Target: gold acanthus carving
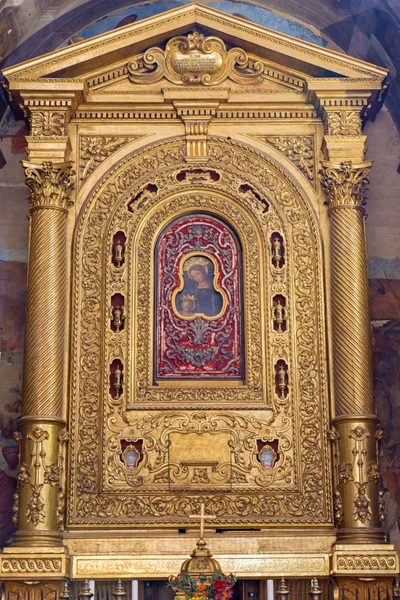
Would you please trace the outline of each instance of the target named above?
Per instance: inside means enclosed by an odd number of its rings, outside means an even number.
[[[109,267],[101,274],[98,263],[104,238],[120,228],[122,223],[130,227],[130,238],[146,213],[152,213],[157,205],[165,204],[165,218],[189,206],[183,191],[185,184],[176,180],[173,174],[189,168],[185,160],[184,140],[174,140],[150,148],[127,159],[110,171],[85,206],[82,218],[77,226],[76,249],[83,247],[84,257],[75,249],[76,274],[84,267],[75,283],[74,318],[74,348],[81,347],[80,361],[74,358],[72,415],[74,432],[79,425],[79,435],[73,434],[71,481],[70,522],[122,523],[138,516],[141,523],[184,523],[187,511],[199,510],[200,498],[194,493],[182,504],[182,496],[170,492],[168,496],[152,493],[137,496],[134,492],[99,495],[97,483],[108,470],[99,458],[98,440],[101,435],[98,397],[102,397],[105,432],[109,432],[106,414],[123,410],[133,397],[147,410],[178,410],[179,405],[187,414],[208,402],[215,404],[215,395],[233,410],[242,406],[249,410],[256,400],[260,411],[260,400],[244,386],[235,393],[223,387],[179,390],[149,386],[150,380],[140,363],[150,357],[146,320],[143,325],[144,351],[137,354],[139,364],[135,366],[141,384],[134,396],[127,390],[126,396],[115,402],[110,400],[105,379],[103,392],[99,390],[101,360],[101,335],[87,335],[86,324],[90,323],[91,331],[108,331],[108,315],[102,315],[99,304],[92,299],[100,297]],[[225,522],[248,524],[255,512],[264,520],[271,514],[286,522],[330,522],[329,481],[324,479],[322,463],[329,470],[329,456],[321,426],[326,420],[326,381],[324,369],[319,363],[318,352],[325,354],[324,331],[320,320],[322,297],[320,262],[310,251],[319,232],[307,203],[285,178],[282,172],[257,153],[241,145],[210,138],[210,158],[207,167],[222,173],[221,182],[196,183],[200,192],[191,195],[195,209],[210,209],[239,219],[239,226],[243,218],[235,203],[245,206],[259,223],[260,235],[268,238],[270,214],[274,225],[284,218],[290,227],[293,244],[286,258],[299,275],[295,280],[293,292],[286,281],[289,296],[293,293],[291,318],[296,318],[296,338],[286,336],[288,347],[284,350],[292,361],[294,343],[298,350],[298,372],[302,402],[300,412],[299,442],[293,438],[294,447],[302,450],[295,457],[295,465],[301,466],[302,495],[287,493],[280,500],[259,494],[239,493],[235,495],[209,493],[207,509],[218,515],[232,514]],[[121,335],[109,337],[110,351],[122,356],[129,368],[132,344],[129,322]],[[127,268],[121,278],[111,278],[108,294],[114,289],[125,290],[127,299],[135,296],[128,288],[134,278]],[[266,197],[271,210],[265,211],[265,204],[240,192],[239,187],[245,182],[251,183],[261,198]],[[286,401],[276,402],[276,414],[294,413]],[[142,267],[148,259],[148,251],[139,262],[143,277],[148,278],[150,270]],[[107,235],[108,214],[120,203]],[[157,192],[143,192],[148,181],[160,187]],[[148,303],[147,279],[138,288]],[[298,402],[298,391],[293,389],[289,398],[289,405]],[[224,204],[219,194],[226,194],[230,200]],[[270,331],[272,348],[277,336]],[[173,194],[182,194],[181,206]],[[189,169],[205,169],[202,165],[193,165]],[[127,306],[127,320],[131,318],[131,309]],[[274,280],[271,265],[270,286]],[[106,373],[107,356],[102,367]],[[137,196],[138,201],[127,208]],[[260,288],[251,286],[252,293]],[[110,438],[110,457],[113,445]],[[256,365],[262,359],[255,357]]]
[[[66,209],[70,202],[70,194],[73,188],[75,179],[71,163],[54,164],[50,161],[43,162],[42,166],[23,161],[23,165],[25,168],[25,181],[30,189],[30,208],[47,207]]]
[[[137,59],[128,64],[129,78],[131,82],[144,84],[158,82],[164,77],[169,81],[175,84],[182,85],[194,84],[217,85],[229,78],[237,83],[250,84],[260,82],[264,67],[262,61],[251,61],[245,51],[240,48],[233,48],[227,52],[225,44],[219,37],[204,37],[204,35],[195,31],[187,36],[180,36],[170,39],[166,46],[165,51],[158,47],[152,47]]]
[[[343,520],[343,503],[340,488],[340,454],[339,443],[340,435],[334,427],[329,431],[328,436],[332,444],[333,464],[334,472],[333,470],[334,506],[334,518],[336,526],[340,526]]]
[[[362,209],[364,203],[365,186],[369,183],[370,171],[370,163],[366,163],[362,166],[355,165],[350,161],[345,161],[338,165],[333,165],[327,162],[323,163],[321,183],[326,193],[329,203],[330,209],[340,206],[354,206]]]
[[[341,524],[343,520],[343,511],[342,496],[340,490],[342,485],[353,484],[355,488],[356,493],[353,499],[353,514],[356,520],[364,524],[372,519],[371,505],[371,500],[367,493],[367,488],[370,483],[378,484],[380,476],[379,469],[379,442],[382,436],[382,429],[377,429],[375,436],[375,461],[367,461],[366,457],[368,453],[367,445],[370,434],[368,430],[360,425],[348,432],[348,438],[354,441],[352,452],[352,462],[341,461],[340,456],[340,435],[334,427],[328,434],[333,445],[334,469],[334,482],[335,490],[334,494],[335,518],[337,525]]]
[[[41,574],[50,573],[62,573],[63,560],[59,558],[1,558],[1,573],[12,573],[16,574],[19,573],[28,575],[37,573]]]
[[[56,112],[47,111],[36,111],[31,113],[31,126],[32,136],[43,136],[47,137],[52,136],[66,136],[66,116],[65,112],[58,111]]]
[[[325,126],[327,134],[333,136],[354,136],[361,135],[361,122],[360,113],[357,111],[341,111],[335,112],[327,111],[326,113]]]
[[[132,137],[126,138],[114,136],[107,137],[101,136],[81,136],[80,141],[80,169],[81,167],[80,179],[83,180],[87,178],[105,159],[132,139]]]
[[[58,527],[62,530],[64,519],[64,502],[65,496],[62,484],[62,477],[64,461],[64,446],[68,439],[68,434],[64,429],[58,436],[59,449],[56,463],[47,463],[46,458],[46,443],[49,439],[49,433],[38,426],[26,435],[26,443],[31,442],[31,448],[29,454],[31,458],[31,463],[27,464],[20,460],[17,470],[17,491],[14,497],[13,516],[12,520],[16,525],[18,521],[18,503],[21,489],[25,486],[29,486],[31,490],[31,496],[27,504],[26,521],[34,526],[44,522],[46,518],[46,505],[43,494],[43,489],[46,484],[58,489],[56,510]],[[20,445],[23,440],[21,433],[17,432],[13,435]]]
[[[298,137],[294,136],[269,136],[265,140],[271,144],[291,160],[306,176],[306,177],[312,181],[314,180],[314,151],[313,136],[302,136]]]

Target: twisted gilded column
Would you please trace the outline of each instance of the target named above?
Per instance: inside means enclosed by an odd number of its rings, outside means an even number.
[[[53,165],[51,161],[38,165],[25,162],[26,182],[30,189],[30,240],[29,255],[22,415],[18,437],[20,444],[20,460],[18,470],[18,486],[14,516],[19,528],[14,538],[14,545],[33,546],[61,544],[59,531],[63,521],[64,495],[62,484],[63,457],[63,445],[66,440],[65,423],[62,416],[66,297],[66,218],[70,192],[73,186],[73,174],[69,163]]]
[[[323,162],[322,184],[325,189],[329,204],[331,243],[331,278],[334,375],[336,416],[331,434],[335,450],[336,485],[335,506],[336,522],[340,526],[338,540],[353,543],[383,541],[383,535],[380,525],[379,473],[377,439],[373,392],[372,353],[368,298],[368,281],[365,230],[364,191],[368,182],[371,163],[367,162],[356,164],[349,160],[336,164],[329,162]]]

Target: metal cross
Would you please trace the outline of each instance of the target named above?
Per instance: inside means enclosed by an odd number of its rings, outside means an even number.
[[[200,538],[203,539],[204,537],[204,523],[206,519],[214,519],[218,517],[215,515],[205,514],[205,504],[201,502],[200,514],[189,515],[189,518],[193,518],[200,519]]]

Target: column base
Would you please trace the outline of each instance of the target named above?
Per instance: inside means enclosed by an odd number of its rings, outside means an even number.
[[[360,543],[356,544],[351,544],[342,544],[338,543],[334,545],[332,553],[331,568],[331,575],[343,577],[387,577],[395,577],[399,571],[399,558],[393,544],[376,544],[368,543],[364,544]]]
[[[3,549],[3,553],[0,556],[0,578],[2,581],[31,580],[61,580],[69,576],[69,558],[67,550],[64,546],[57,548],[42,543],[35,546],[10,546]]]
[[[340,528],[337,535],[337,543],[340,544],[381,544],[386,543],[386,539],[384,531],[380,528],[370,528],[366,529],[353,527],[355,528],[348,527],[350,528]]]
[[[58,548],[62,548],[63,544],[59,532],[51,530],[40,530],[36,531],[28,530],[19,530],[13,535],[12,542],[12,548],[21,547],[40,547],[45,546]]]

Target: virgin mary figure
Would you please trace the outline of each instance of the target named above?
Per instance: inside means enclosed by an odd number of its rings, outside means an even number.
[[[182,294],[190,291],[196,298],[196,302],[194,312],[202,314],[208,317],[212,317],[217,315],[221,312],[223,304],[223,299],[221,294],[215,290],[213,282],[214,270],[214,266],[212,262],[203,256],[194,256],[185,261],[183,269],[185,274],[189,279],[190,283],[185,276],[185,288],[190,287],[190,290],[182,290]]]

